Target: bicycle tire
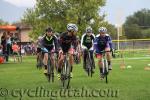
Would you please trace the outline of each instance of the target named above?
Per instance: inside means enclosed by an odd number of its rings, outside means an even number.
[[[50,59],[48,59],[48,62],[47,71],[48,69],[47,74],[48,78],[48,82],[50,82],[51,78],[51,74],[50,63]]]
[[[104,61],[104,71],[105,79],[107,80],[105,80],[107,84],[108,82],[108,66],[106,58]]]
[[[93,67],[91,61],[90,55],[88,54],[87,58],[87,62],[86,60],[88,67],[88,76],[91,76],[91,78],[93,73],[92,72],[93,69],[91,68]]]
[[[70,82],[70,69],[68,60],[65,59],[63,68],[61,69],[63,69],[62,72],[61,76],[62,86],[65,88],[69,88]]]

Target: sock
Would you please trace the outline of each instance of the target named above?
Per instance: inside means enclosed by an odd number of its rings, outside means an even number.
[[[46,71],[47,68],[47,65],[44,65]]]
[[[100,68],[100,74],[104,73],[103,72],[103,68]]]
[[[111,61],[107,61],[109,66],[110,64],[111,66]]]
[[[58,73],[61,73],[61,68],[58,68]]]

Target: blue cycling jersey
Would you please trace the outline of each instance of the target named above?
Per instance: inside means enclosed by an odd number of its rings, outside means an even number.
[[[100,34],[98,34],[95,39],[94,42],[94,48],[96,52],[97,53],[101,53],[99,52],[105,50],[105,48],[110,47],[108,48],[112,48],[112,42],[111,37],[107,34],[104,36],[100,36]]]

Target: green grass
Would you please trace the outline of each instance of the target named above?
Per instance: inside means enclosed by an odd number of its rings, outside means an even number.
[[[1,64],[0,67],[0,95],[2,95],[2,89],[6,89],[9,91],[9,95],[3,96],[5,97],[0,97],[0,100],[79,100],[131,100],[149,100],[150,96],[150,71],[146,71],[145,72],[144,67],[146,67],[150,60],[150,58],[142,59],[125,59],[125,63],[126,65],[130,65],[133,67],[130,69],[123,69],[125,70],[120,69],[120,65],[122,61],[122,59],[113,59],[113,69],[110,73],[108,77],[109,78],[109,82],[107,85],[104,80],[100,80],[99,77],[99,72],[97,67],[93,77],[87,77],[87,74],[83,71],[81,63],[80,65],[74,65],[74,71],[73,69],[74,76],[72,80],[71,81],[71,87],[70,91],[74,91],[74,92],[75,93],[71,92],[70,96],[75,95],[75,97],[60,97],[58,92],[57,95],[59,96],[53,95],[57,97],[39,97],[39,95],[36,96],[38,97],[29,97],[28,94],[28,90],[29,90],[33,96],[35,91],[30,91],[31,90],[29,89],[34,90],[38,87],[42,87],[44,89],[48,91],[57,91],[59,92],[61,90],[60,81],[58,81],[55,76],[55,82],[53,83],[48,83],[44,75],[43,74],[43,70],[37,70],[35,66],[35,57],[24,57],[23,62],[24,63],[15,63],[11,62],[7,64]],[[100,94],[102,95],[98,97],[78,97],[78,91],[82,91],[82,87],[83,88],[90,91],[94,90],[95,91],[101,90]],[[114,97],[108,96],[103,92],[109,89],[115,91],[113,92],[118,91],[118,94]],[[97,92],[92,96],[99,96],[98,92]],[[22,97],[19,95],[24,94]],[[15,97],[11,96],[13,95],[17,96]],[[21,93],[18,91],[21,90]],[[76,88],[76,93],[75,90]],[[13,90],[14,92],[11,91]]]

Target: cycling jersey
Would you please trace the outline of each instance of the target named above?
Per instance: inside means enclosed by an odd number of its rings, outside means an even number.
[[[98,34],[95,39],[94,42],[94,48],[96,52],[96,53],[100,53],[102,51],[106,49],[104,48],[112,48],[112,42],[111,37],[107,34],[103,37],[99,35],[101,34]]]
[[[56,36],[52,35],[54,36],[48,37],[49,36],[44,36],[42,40],[41,41],[42,50],[45,52],[48,52],[52,50],[53,49],[57,50],[58,42]]]
[[[85,34],[82,35],[81,42],[81,47],[83,48],[87,47],[89,50],[92,46],[93,48],[93,44],[95,36],[94,34],[93,34],[89,36],[85,33]]]
[[[68,52],[71,47],[72,49],[72,46],[75,50],[77,46],[77,41],[76,36],[71,36],[67,34],[69,33],[65,32],[64,34],[63,32],[60,36],[60,41],[59,41],[61,49],[62,49],[64,53]]]

